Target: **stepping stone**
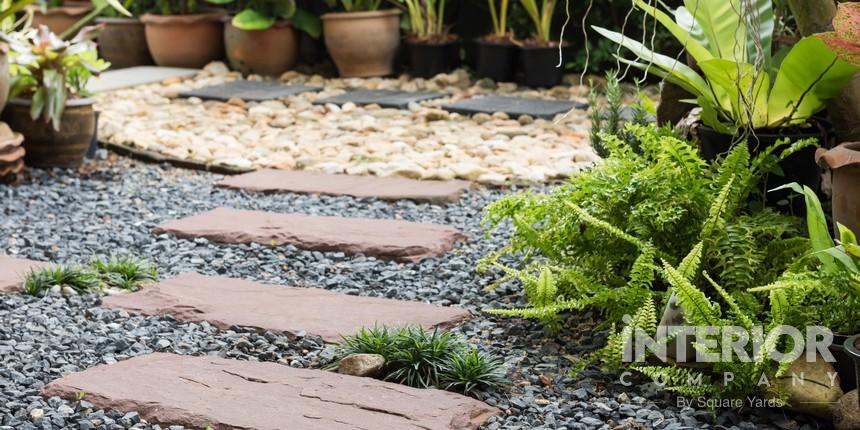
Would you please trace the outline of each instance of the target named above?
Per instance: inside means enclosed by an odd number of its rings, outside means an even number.
[[[316,91],[320,91],[323,87],[316,86],[294,85],[288,85],[280,83],[276,81],[257,81],[237,80],[232,82],[200,88],[187,92],[180,93],[178,97],[197,97],[204,100],[214,100],[226,102],[232,98],[236,98],[248,101],[262,101],[278,99],[285,97],[292,96],[307,92]]]
[[[316,251],[334,251],[349,254],[362,254],[388,260],[404,262],[417,262],[424,258],[442,255],[451,249],[456,242],[467,239],[466,235],[449,226],[385,219],[351,218],[274,213],[226,208],[218,208],[205,213],[169,222],[156,227],[152,233],[159,234],[169,233],[182,238],[205,238],[215,242],[236,244],[243,243],[257,243],[269,246],[292,245],[300,249]]]
[[[507,96],[483,96],[468,99],[442,106],[443,109],[453,112],[469,115],[477,113],[488,113],[503,112],[514,118],[524,115],[528,115],[535,118],[552,119],[558,114],[566,113],[574,108],[585,109],[589,106],[584,103],[569,101],[548,100]]]
[[[383,200],[409,200],[439,204],[456,202],[470,186],[470,182],[457,180],[443,181],[417,180],[399,177],[356,176],[327,174],[314,172],[265,169],[241,175],[228,177],[216,185],[221,187],[258,192],[282,192],[344,196],[363,198],[377,198]]]
[[[48,266],[50,263],[36,261],[0,255],[0,293],[16,293],[21,291],[24,279],[28,273],[32,270]]]
[[[357,90],[347,92],[343,94],[313,101],[313,104],[320,105],[329,104],[342,105],[346,103],[351,102],[357,105],[363,105],[376,104],[384,108],[407,109],[410,103],[418,103],[424,101],[445,97],[446,94],[435,92],[416,92],[385,90]]]
[[[178,68],[151,66],[141,66],[114,70],[110,70],[102,73],[88,83],[87,89],[91,92],[97,93],[110,91],[148,84],[156,83],[173,78],[183,78],[192,77],[201,71],[197,69]]]
[[[45,386],[41,392],[44,397],[58,396],[73,401],[80,393],[98,409],[128,411],[137,411],[142,419],[154,424],[179,425],[190,428],[277,430],[284,429],[319,430],[358,429],[414,430],[421,429],[475,429],[501,411],[477,400],[450,392],[430,389],[417,389],[393,383],[319,370],[297,369],[276,363],[243,361],[211,357],[197,357],[160,353],[153,353],[67,375]]]
[[[103,307],[121,309],[152,316],[171,316],[180,321],[197,322],[206,321],[219,328],[226,329],[236,326],[280,333],[293,337],[302,332],[322,337],[324,341],[332,343],[340,341],[342,335],[355,335],[363,327],[416,325],[426,328],[446,328],[456,325],[471,316],[466,310],[417,302],[347,295],[316,288],[302,288],[260,284],[246,280],[187,273],[128,294],[104,297]]]

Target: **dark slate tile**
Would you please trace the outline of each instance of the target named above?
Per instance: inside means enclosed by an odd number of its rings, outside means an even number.
[[[410,103],[415,102],[415,103],[447,96],[443,93],[433,92],[415,92],[384,90],[354,90],[340,95],[317,100],[313,103],[320,105],[331,103],[331,104],[342,105],[349,102],[359,105],[377,104],[382,107],[387,108],[406,109]]]
[[[477,113],[486,113],[503,112],[514,118],[523,115],[529,115],[536,118],[551,119],[558,114],[564,113],[573,108],[586,109],[588,104],[572,101],[559,101],[507,96],[481,96],[442,106],[443,109],[453,112],[470,115]]]
[[[238,80],[223,84],[205,87],[187,92],[181,93],[179,97],[196,97],[206,100],[211,100],[226,101],[232,98],[238,98],[247,101],[262,101],[278,99],[284,97],[297,95],[306,92],[319,91],[323,88],[316,86],[294,85],[288,85],[273,81],[256,81]]]

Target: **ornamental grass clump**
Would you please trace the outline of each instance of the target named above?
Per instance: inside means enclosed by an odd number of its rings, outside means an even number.
[[[78,294],[93,292],[100,289],[100,279],[97,273],[88,268],[84,267],[60,266],[32,270],[25,278],[23,286],[24,292],[29,295],[38,296],[43,294],[56,286],[60,287],[67,286],[73,288]]]
[[[479,351],[458,334],[438,330],[428,331],[416,326],[394,328],[384,327],[362,328],[356,335],[344,337],[338,348],[340,358],[353,354],[377,354],[386,358],[382,374],[383,379],[418,388],[436,388],[468,394],[472,394],[478,391],[498,388],[506,383],[504,364],[500,359]]]
[[[126,290],[133,290],[146,283],[155,281],[158,275],[157,268],[147,260],[126,256],[125,257],[93,258],[90,263],[91,268],[100,275],[100,279],[105,285]]]

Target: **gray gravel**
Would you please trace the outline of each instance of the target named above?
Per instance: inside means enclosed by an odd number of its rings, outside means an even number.
[[[322,288],[348,293],[461,306],[476,311],[491,307],[509,307],[521,300],[517,286],[504,285],[492,292],[481,291],[493,278],[473,271],[478,258],[504,245],[505,233],[485,237],[480,225],[482,207],[504,194],[499,189],[471,191],[460,203],[446,207],[406,202],[390,203],[364,199],[291,195],[246,194],[212,187],[220,176],[122,160],[87,166],[86,172],[31,170],[31,179],[19,187],[0,186],[0,253],[65,263],[79,263],[94,255],[137,254],[154,260],[164,277],[187,271],[244,278],[263,282]],[[320,368],[331,362],[334,350],[313,337],[291,340],[271,333],[258,334],[239,328],[222,332],[206,324],[179,323],[169,318],[142,317],[97,308],[98,296],[35,298],[9,294],[0,299],[0,429],[101,429],[160,428],[142,423],[134,411],[94,411],[90,404],[38,397],[38,388],[64,374],[158,350],[182,354],[210,354],[244,360],[276,361],[288,366]],[[700,429],[826,429],[827,424],[776,410],[725,411],[713,416],[706,410],[678,409],[673,400],[640,379],[631,387],[620,386],[617,375],[590,368],[572,379],[567,371],[580,355],[599,346],[607,333],[597,331],[591,314],[571,316],[562,333],[550,335],[534,322],[487,317],[475,318],[457,329],[487,350],[505,356],[513,386],[505,392],[482,393],[482,399],[506,411],[506,415],[489,421],[487,429]],[[397,264],[369,258],[254,245],[225,245],[150,235],[149,230],[158,223],[220,206],[312,214],[401,219],[452,225],[471,234],[473,238],[444,257],[413,264]]]

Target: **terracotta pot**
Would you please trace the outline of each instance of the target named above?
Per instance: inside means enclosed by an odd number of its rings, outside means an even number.
[[[138,19],[128,18],[114,18],[100,17],[95,20],[96,23],[106,25],[98,37],[98,47],[103,58],[111,63],[111,69],[117,69],[154,64],[147,45],[144,26]]]
[[[90,2],[79,2],[65,1],[64,6],[52,7],[43,12],[41,8],[37,7],[30,7],[34,11],[32,24],[35,29],[42,25],[46,25],[50,30],[58,35],[70,28],[82,18],[94,9]]]
[[[8,45],[0,43],[0,112],[2,112],[6,104],[10,88],[9,62],[8,61]]]
[[[145,26],[146,41],[150,52],[156,64],[160,66],[169,67],[201,68],[210,62],[223,58],[223,12],[201,14],[168,16],[147,14],[143,15],[140,19]]]
[[[41,167],[75,167],[81,164],[93,137],[96,131],[94,105],[94,98],[68,100],[61,121],[60,131],[55,131],[51,125],[46,123],[41,119],[33,120],[30,116],[30,101],[21,99],[11,99],[2,117],[9,125],[13,129],[23,134],[25,140],[23,144],[26,151],[25,160],[26,165]]]
[[[225,23],[224,32],[224,42],[228,61],[232,69],[239,71],[244,75],[257,74],[267,76],[277,77],[294,67],[298,59],[299,45],[298,31],[287,21],[278,21],[270,28],[265,30],[251,31],[237,29],[229,20]]]
[[[393,71],[393,63],[400,40],[399,28],[401,11],[396,8],[378,11],[339,13],[329,13],[322,16],[324,33],[326,46],[342,77],[369,77],[390,75]]]
[[[816,154],[816,159],[820,166],[831,169],[832,185],[832,199],[833,217],[835,221],[844,225],[850,229],[856,234],[860,236],[860,142],[842,144],[830,150],[819,149]]]

